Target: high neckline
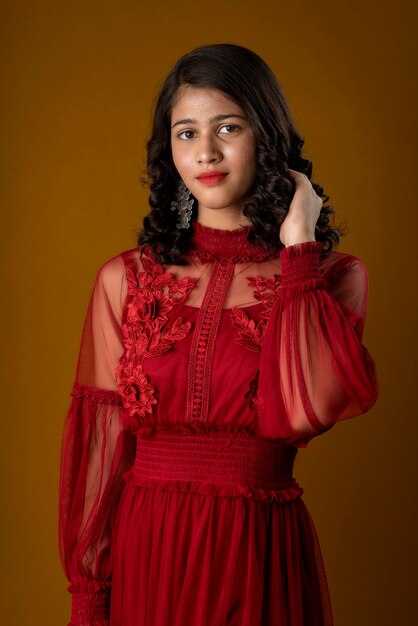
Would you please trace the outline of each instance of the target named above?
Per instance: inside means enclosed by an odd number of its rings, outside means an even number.
[[[191,226],[193,231],[192,236],[190,255],[191,254],[207,261],[216,260],[228,260],[235,263],[251,261],[261,261],[276,255],[274,253],[270,253],[261,246],[250,243],[247,238],[249,233],[254,227],[251,225],[245,225],[232,230],[226,229],[222,229],[206,226],[197,221],[192,221]]]

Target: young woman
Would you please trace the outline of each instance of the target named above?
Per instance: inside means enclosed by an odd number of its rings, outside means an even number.
[[[60,552],[73,600],[71,626],[330,626],[333,618],[317,534],[292,471],[298,449],[339,421],[364,413],[374,404],[378,393],[374,363],[362,342],[367,298],[367,272],[361,260],[333,249],[342,233],[328,223],[333,210],[319,185],[311,181],[312,164],[301,153],[304,141],[296,129],[280,87],[268,66],[253,52],[237,45],[219,44],[199,47],[179,59],[163,84],[156,104],[152,135],[148,143],[149,212],[138,235],[137,246],[106,261],[98,271],[85,322],[75,380],[63,435],[60,490]]]

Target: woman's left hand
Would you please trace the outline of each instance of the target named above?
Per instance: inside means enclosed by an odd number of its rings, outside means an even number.
[[[289,173],[295,182],[296,188],[288,213],[280,228],[280,240],[286,247],[307,241],[315,241],[315,227],[320,214],[323,202],[321,198],[317,195],[309,179],[306,175],[289,168]]]

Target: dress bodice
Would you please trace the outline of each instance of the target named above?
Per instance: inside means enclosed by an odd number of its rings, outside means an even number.
[[[137,355],[142,374],[142,393],[132,401],[132,427],[159,424],[209,425],[219,428],[237,428],[241,426],[256,429],[256,415],[254,396],[262,334],[277,278],[274,274],[280,269],[280,260],[263,248],[247,241],[251,226],[245,226],[232,230],[214,229],[194,221],[189,264],[184,266],[164,266],[158,263],[149,247],[143,247],[141,258],[142,272],[138,271],[138,250],[130,251],[124,260],[131,269],[129,284],[131,297],[127,327],[130,343],[146,342],[153,347]],[[118,373],[126,379],[128,373],[132,380],[131,354],[119,367]],[[173,386],[167,387],[166,380],[173,380]],[[260,284],[260,274],[264,274],[263,280]],[[158,388],[158,400],[154,395]]]
[[[271,256],[248,240],[251,226],[228,231],[210,228],[194,221],[189,263],[184,266],[159,264],[148,246],[127,250],[106,261],[98,271],[86,315],[73,387],[63,435],[60,488],[60,551],[73,596],[73,623],[106,623],[113,562],[126,563],[125,555],[114,561],[111,550],[113,517],[125,476],[133,486],[118,518],[130,539],[137,533],[141,542],[140,560],[120,533],[135,572],[146,571],[154,563],[156,597],[161,591],[161,580],[172,582],[165,564],[174,562],[171,549],[161,552],[148,540],[155,532],[156,516],[162,519],[178,555],[196,546],[190,580],[194,580],[210,544],[205,537],[226,537],[218,563],[210,561],[216,582],[229,546],[227,529],[236,528],[241,547],[261,544],[249,531],[261,528],[267,518],[258,506],[252,509],[263,517],[246,526],[240,514],[245,510],[237,496],[281,503],[298,500],[302,490],[292,483],[291,470],[296,450],[340,421],[368,411],[379,395],[374,362],[362,343],[367,297],[367,272],[360,259],[337,251],[321,258],[322,243],[314,241],[290,246]],[[140,608],[148,604],[148,586],[139,586],[133,576],[135,605]],[[237,562],[235,549],[226,570],[234,574],[235,563],[258,563],[254,549]],[[276,546],[276,563],[282,562],[280,539],[266,535],[266,546]],[[261,569],[252,567],[243,574],[254,590]],[[112,605],[124,609],[126,602],[115,586],[112,591]],[[185,624],[195,603],[195,593],[176,623]],[[178,546],[176,530],[181,527],[183,539],[190,533],[185,548]],[[188,499],[188,491],[222,498]],[[288,620],[290,614],[279,612],[275,624]],[[308,527],[308,521],[298,522],[291,511],[296,528]],[[209,507],[226,506],[221,517]],[[197,508],[195,521],[189,514],[191,502]],[[233,508],[227,496],[232,496],[238,513],[231,515]],[[136,601],[138,588],[142,588],[144,601]],[[222,531],[212,533],[214,519]],[[200,603],[205,610],[216,602]],[[203,625],[202,614],[192,621]],[[115,576],[122,588],[120,568]],[[267,532],[280,526],[276,519]],[[230,606],[241,606],[242,602],[231,600]],[[300,598],[292,606],[305,606]],[[224,623],[218,615],[211,623]],[[262,623],[252,617],[245,623]],[[158,623],[145,617],[142,623]],[[307,576],[304,556],[303,579]],[[256,571],[254,583],[248,575]],[[142,548],[151,548],[150,557]],[[221,590],[228,587],[221,579]]]

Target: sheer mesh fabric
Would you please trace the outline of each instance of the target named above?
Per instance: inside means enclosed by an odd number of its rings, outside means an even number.
[[[280,273],[280,259],[274,259],[270,261],[258,262],[249,261],[242,263],[236,263],[234,269],[234,276],[230,284],[223,307],[225,309],[232,309],[232,307],[249,307],[260,304],[260,301],[255,298],[254,291],[249,285],[247,278],[260,275],[270,278],[276,273]],[[203,299],[207,290],[210,277],[213,266],[213,261],[204,261],[193,255],[190,265],[184,266],[165,266],[167,271],[173,273],[174,278],[179,279],[186,277],[198,278],[197,284],[189,294],[184,305],[199,308],[202,306]]]
[[[330,257],[320,260],[321,272],[329,281],[328,290],[341,306],[345,306],[354,311],[353,321],[360,322],[361,317],[364,323],[367,305],[368,281],[366,268],[362,262],[351,255],[338,252],[333,252]],[[235,307],[245,307],[260,304],[259,300],[255,299],[254,290],[248,282],[248,278],[260,276],[268,280],[274,280],[275,275],[279,277],[279,283],[282,270],[280,256],[260,262],[254,261],[238,262],[234,263],[234,277],[230,284],[223,308],[228,309]],[[200,308],[207,289],[214,261],[201,260],[197,255],[193,255],[188,266],[168,265],[163,266],[165,271],[173,273],[174,278],[179,279],[186,277],[199,278],[198,282],[185,301],[185,305]],[[138,271],[142,271],[142,266],[138,256],[136,263]]]
[[[269,310],[265,312],[268,323],[263,331],[263,348],[261,352],[259,392],[260,422],[266,436],[285,438],[298,447],[305,447],[312,437],[330,428],[335,422],[362,414],[372,406],[379,394],[374,361],[362,344],[368,296],[368,273],[361,260],[351,255],[334,251],[327,258],[318,257],[323,245],[318,242],[307,242],[284,249],[279,256],[261,261],[234,262],[234,275],[229,285],[223,308],[231,311],[235,308],[250,309],[255,306]],[[197,309],[201,307],[215,262],[192,255],[188,266],[164,266],[165,271],[172,273],[177,280],[186,277],[199,279],[190,293],[183,304]],[[274,306],[266,307],[263,303],[263,295],[272,294]],[[141,264],[138,258],[138,270],[141,271]]]
[[[123,351],[121,328],[122,313],[127,291],[124,263],[120,256],[106,262],[99,270],[91,295],[85,319],[74,382],[71,393],[72,397],[66,416],[62,440],[59,509],[59,540],[61,560],[70,584],[69,589],[73,594],[73,624],[86,624],[102,615],[105,620],[108,614],[108,594],[111,576],[109,553],[110,549],[112,516],[123,484],[122,475],[134,458],[134,439],[129,432],[122,430],[120,418],[123,407],[117,392],[114,370]]]
[[[227,341],[241,340],[242,348],[259,354],[259,371],[250,382],[250,407],[260,436],[280,439],[297,447],[304,447],[313,437],[330,428],[338,421],[359,415],[371,408],[379,393],[373,360],[362,343],[367,303],[368,282],[366,269],[360,260],[348,254],[336,252],[320,260],[321,243],[308,242],[287,248],[277,255],[269,257],[245,243],[240,230],[232,239],[228,231],[191,252],[188,266],[162,266],[162,274],[171,273],[174,279],[196,279],[193,288],[183,289],[181,306],[197,312],[208,295],[215,298],[220,288],[225,295],[221,305],[230,315],[236,332]],[[126,324],[135,290],[129,287],[129,277],[147,275],[138,250],[133,248],[107,261],[98,272],[86,313],[71,400],[66,417],[62,443],[59,506],[59,538],[61,559],[73,594],[71,625],[108,625],[109,595],[112,577],[111,551],[114,522],[123,485],[123,475],[135,461],[135,436],[122,425],[129,423],[128,412],[118,386],[115,373],[127,348]],[[175,421],[187,391],[183,371],[174,388],[161,389],[165,380],[173,380],[169,368],[187,362],[190,345],[192,331],[185,336],[180,334],[167,354],[147,359],[147,373],[159,400],[143,418],[143,423],[152,422],[161,405]],[[220,264],[229,266],[227,284],[210,283],[210,277]],[[167,291],[167,282],[156,282],[153,287],[163,294]],[[242,373],[245,353],[231,352],[239,358]],[[169,397],[178,404],[176,411],[170,411]],[[190,315],[189,328],[193,328],[194,316]],[[248,380],[254,374],[247,371]],[[204,226],[199,233],[206,235]]]
[[[261,354],[259,392],[262,399],[260,416],[268,436],[279,437],[284,435],[293,444],[302,447],[314,436],[329,429],[338,421],[359,415],[367,411],[378,398],[378,386],[374,362],[362,342],[368,293],[367,271],[363,263],[351,255],[334,252],[331,257],[321,262],[318,255],[321,245],[315,241],[288,247],[281,253],[282,267],[282,278],[277,300],[271,312],[264,337],[266,349]],[[280,424],[287,424],[294,436],[289,436],[289,430],[281,428]]]

